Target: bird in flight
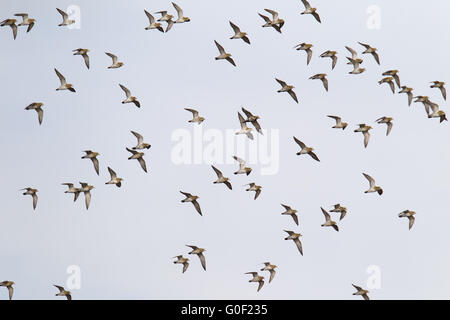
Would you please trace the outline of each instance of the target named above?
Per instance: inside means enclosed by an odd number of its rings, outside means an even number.
[[[89,150],[86,150],[82,152],[84,152],[86,153],[83,157],[82,155],[82,159],[90,159],[92,162],[94,166],[95,172],[96,170],[97,175],[99,175],[99,162],[97,158],[97,155],[98,157],[99,153]]]
[[[220,55],[216,57],[215,56],[215,60],[220,60],[224,59],[231,63],[233,66],[237,66],[236,65],[234,61],[231,57],[232,56],[230,53],[226,53],[224,48],[215,40],[214,41],[215,43],[217,48],[218,48]]]
[[[43,108],[42,110],[43,103],[37,102],[33,102],[24,109],[27,110],[34,110],[37,112],[38,116],[38,120],[40,125],[42,124],[43,118]]]
[[[38,200],[38,196],[37,195],[38,189],[30,188],[32,187],[28,187],[20,190],[21,191],[26,191],[22,194],[25,195],[31,195],[33,200],[33,208],[35,211],[37,204]]]
[[[269,283],[272,281],[275,276],[276,272],[275,270],[277,267],[277,265],[274,265],[269,262],[264,262],[265,267],[260,270],[261,271],[269,271],[270,274]]]
[[[248,282],[257,282],[259,283],[257,291],[258,292],[260,291],[264,284],[264,278],[263,276],[259,276],[257,272],[248,272],[244,274],[250,274],[254,277]]]
[[[307,0],[301,0],[303,4],[305,7],[305,11],[304,11],[300,14],[311,14],[320,24],[321,22],[321,20],[319,14],[317,13],[317,9],[312,7],[311,6]]]
[[[445,82],[437,81],[433,81],[431,86],[429,87],[432,88],[439,88],[444,99],[445,101],[446,99],[446,93]]]
[[[127,159],[129,160],[134,159],[138,160],[139,163],[142,169],[147,173],[146,163],[143,157],[146,154],[142,152],[138,152],[134,150],[127,148],[126,149],[126,150],[133,154]]]
[[[383,189],[380,187],[375,185],[375,180],[369,175],[365,173],[363,173],[364,177],[369,181],[369,189],[364,192],[365,193],[371,193],[376,192],[380,195],[384,194],[383,193]]]
[[[307,64],[308,66],[311,60],[312,56],[313,53],[311,49],[314,46],[311,44],[306,43],[302,43],[295,46],[294,47],[297,51],[302,50],[306,52],[307,54]]]
[[[364,43],[358,42],[358,43],[366,48],[366,50],[362,53],[365,54],[372,54],[372,55],[377,63],[380,65],[380,61],[379,56],[377,52],[377,48],[374,48],[369,45]]]
[[[56,8],[57,10],[61,15],[63,19],[62,23],[57,26],[67,26],[75,23],[75,20],[71,19],[69,19],[68,14],[62,10],[58,8]]]
[[[177,5],[176,3],[172,2],[172,4],[176,10],[177,12],[178,17],[177,20],[173,21],[175,23],[183,23],[191,21],[189,17],[185,17],[183,12],[182,8]]]
[[[359,128],[355,129],[354,132],[359,132],[363,133],[364,139],[364,147],[366,148],[369,142],[370,136],[369,130],[373,129],[372,128],[372,127],[367,125],[363,123],[364,124],[359,124]]]
[[[282,88],[277,91],[278,93],[285,92],[289,93],[289,95],[293,98],[296,103],[298,103],[298,100],[296,94],[293,90],[295,87],[291,85],[287,85],[287,83],[283,81],[276,78],[274,79],[280,84]]]
[[[0,281],[0,286],[6,287],[8,290],[9,296],[9,300],[12,300],[14,290],[13,285],[16,283],[13,281],[2,281],[1,283]]]
[[[229,23],[235,33],[230,39],[241,39],[248,44],[250,44],[250,41],[248,37],[246,32],[242,32],[238,26],[233,23],[234,22],[229,21]]]
[[[322,213],[324,214],[326,221],[320,226],[325,227],[332,227],[337,231],[339,231],[339,229],[335,221],[331,220],[331,218],[329,214],[326,210],[321,207]]]
[[[313,159],[319,162],[320,162],[319,158],[317,156],[313,151],[314,150],[312,147],[308,147],[301,141],[294,136],[293,138],[296,143],[301,147],[301,150],[295,154],[299,155],[306,154],[310,155]]]
[[[65,296],[67,300],[72,300],[71,292],[64,289],[64,287],[56,285],[53,286],[56,287],[59,291],[60,292],[55,295],[56,296]]]
[[[339,221],[340,220],[342,220],[345,216],[347,212],[347,208],[342,206],[339,204],[335,204],[333,209],[330,210],[330,212],[341,213]]]
[[[187,258],[185,258],[181,255],[179,255],[172,258],[177,258],[177,260],[172,263],[177,264],[183,264],[183,266],[182,273],[183,273],[188,269],[189,265],[189,259]]]
[[[152,14],[151,14],[145,10],[144,11],[149,21],[149,26],[145,27],[145,30],[149,30],[154,29],[160,30],[159,31],[164,33],[164,29],[162,27],[161,23],[155,21],[155,19]]]
[[[192,245],[185,245],[193,250],[188,254],[196,254],[199,258],[202,266],[205,271],[206,271],[206,261],[204,256],[203,253],[203,252],[207,251],[203,248],[200,248],[196,246]]]
[[[217,180],[213,182],[214,184],[218,183],[222,183],[226,185],[230,190],[232,190],[232,186],[229,180],[229,178],[223,176],[222,172],[215,167],[213,166],[211,166],[215,172],[218,178]]]
[[[246,162],[242,159],[236,156],[233,156],[233,159],[237,161],[239,164],[239,169],[235,172],[234,173],[235,175],[240,174],[246,174],[247,176],[251,173],[252,169],[253,168],[247,167],[246,166]]]
[[[200,116],[199,117],[199,112],[197,110],[189,108],[185,108],[185,110],[191,112],[193,116],[193,118],[187,122],[200,124],[206,119]]]
[[[73,193],[74,195],[74,203],[77,200],[79,195],[81,191],[81,189],[74,187],[74,184],[72,183],[62,183],[62,185],[65,185],[69,188],[63,193]]]
[[[415,216],[416,212],[414,211],[408,210],[404,210],[398,215],[400,218],[404,217],[408,218],[409,222],[409,230],[411,229],[414,224],[415,220],[414,214]]]
[[[7,19],[1,22],[0,21],[0,25],[1,27],[6,26],[10,26],[12,30],[13,34],[14,41],[16,39],[17,35],[17,26],[16,24],[17,20],[15,19]]]
[[[247,118],[245,121],[246,122],[250,122],[255,128],[258,133],[263,134],[260,124],[259,125],[258,121],[260,118],[259,116],[255,115],[254,115],[249,111],[242,107],[242,111],[243,111]]]
[[[385,124],[387,125],[387,129],[386,136],[388,136],[391,131],[392,127],[393,127],[393,123],[392,122],[393,118],[392,117],[388,117],[384,116],[380,118],[375,121],[380,124]]]
[[[15,16],[19,16],[22,17],[22,22],[17,25],[20,26],[28,26],[26,33],[27,31],[27,33],[32,29],[35,24],[36,20],[32,18],[29,18],[28,14],[26,13],[17,13],[19,14],[15,14]]]
[[[59,87],[56,89],[57,91],[62,90],[68,90],[72,92],[76,92],[77,91],[73,88],[72,84],[66,82],[66,80],[64,76],[55,68],[54,70],[58,77],[60,81],[60,87]]]
[[[74,52],[73,55],[81,55],[83,58],[85,62],[86,67],[89,69],[89,57],[87,53],[90,51],[88,49],[78,48],[79,49],[74,49],[73,52]]]
[[[95,188],[94,186],[87,184],[89,183],[79,182],[81,186],[80,191],[84,193],[85,198],[85,202],[86,210],[88,210],[91,200],[91,195],[90,191]]]
[[[315,79],[321,80],[326,91],[328,91],[328,81],[326,77],[327,77],[327,74],[317,74],[312,76],[308,79],[314,80]]]
[[[109,167],[108,166],[108,170],[110,174],[111,178],[108,182],[104,183],[107,184],[114,184],[118,187],[121,187],[121,182],[124,180],[121,178],[117,177],[117,175],[115,171]]]
[[[299,225],[297,213],[297,210],[293,209],[289,206],[282,204],[281,205],[283,208],[284,206],[285,211],[280,214],[283,215],[288,215],[292,217],[296,225]]]
[[[191,202],[194,206],[197,212],[202,216],[202,214],[200,206],[197,200],[199,197],[195,195],[181,191],[180,191],[186,198],[181,200],[182,203],[189,202]]]
[[[253,139],[252,128],[249,128],[246,123],[246,121],[239,111],[238,113],[238,117],[240,124],[241,128],[238,132],[234,133],[237,135],[241,134],[245,134],[249,139],[253,140]]]
[[[112,60],[112,65],[107,67],[109,68],[107,69],[113,69],[122,67],[125,64],[122,62],[118,61],[118,57],[115,55],[111,53],[105,52],[105,54],[109,56]]]
[[[382,73],[382,76],[392,76],[395,81],[398,87],[398,88],[402,88],[401,87],[400,79],[398,75],[399,71],[397,70],[389,70],[387,71]]]
[[[134,131],[130,131],[137,139],[137,145],[131,149],[136,150],[148,149],[152,146],[149,144],[144,142],[144,139],[142,135]]]
[[[323,58],[328,57],[332,59],[332,71],[335,68],[338,58],[336,54],[338,53],[335,51],[328,50],[321,54],[320,57]]]
[[[248,186],[250,187],[245,190],[247,191],[255,191],[254,201],[255,200],[256,200],[260,194],[262,189],[262,187],[252,182],[252,183],[247,184],[244,186]]]
[[[327,115],[327,117],[334,119],[336,123],[332,128],[340,129],[345,130],[345,129],[348,125],[348,123],[347,122],[343,122],[341,118],[337,116],[331,115]]]
[[[292,231],[287,230],[283,230],[287,233],[288,233],[288,237],[287,237],[283,240],[293,240],[297,247],[301,255],[303,256],[303,252],[302,245],[301,241],[298,239],[302,236],[300,233],[296,233]]]
[[[365,301],[366,300],[370,300],[368,295],[369,291],[367,290],[365,290],[360,287],[353,284],[351,285],[358,291],[352,294],[355,295],[359,295],[363,297]]]
[[[135,96],[132,96],[130,90],[121,84],[119,84],[120,88],[124,91],[126,95],[126,99],[122,101],[122,104],[129,103],[133,103],[137,106],[136,107],[140,108],[140,103]]]

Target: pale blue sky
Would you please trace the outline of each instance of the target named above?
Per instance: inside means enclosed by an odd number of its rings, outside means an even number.
[[[370,290],[372,299],[449,299],[450,237],[447,197],[450,191],[449,124],[427,119],[422,104],[407,105],[407,96],[391,93],[387,85],[378,86],[382,71],[399,68],[402,83],[415,88],[415,94],[427,95],[447,112],[447,106],[437,89],[429,89],[430,80],[448,80],[450,42],[442,35],[450,26],[450,2],[442,0],[429,2],[415,1],[311,1],[322,17],[320,25],[311,16],[301,16],[301,1],[177,1],[192,22],[174,26],[167,34],[143,29],[149,24],[143,9],[153,12],[167,9],[175,13],[170,1],[1,1],[2,20],[24,11],[38,20],[30,34],[22,26],[15,42],[9,27],[0,28],[0,61],[3,115],[0,120],[2,183],[0,187],[2,198],[0,245],[0,280],[15,280],[15,299],[53,299],[57,290],[50,285],[66,283],[68,265],[81,266],[81,289],[73,291],[73,299],[353,299],[351,283],[366,286],[368,265],[381,267],[381,290]],[[236,114],[242,105],[260,116],[263,129],[280,129],[280,169],[277,175],[261,176],[256,168],[249,177],[232,175],[238,165],[218,164],[218,168],[232,180],[233,191],[212,183],[216,178],[209,165],[176,165],[171,162],[172,131],[182,128],[193,130],[185,106],[198,109],[205,118],[204,129],[229,129],[239,127]],[[352,69],[345,62],[345,44],[363,52],[357,41],[366,42],[379,49],[381,67],[369,56],[363,55],[366,73],[356,76],[346,74]],[[129,130],[141,132],[153,148],[145,150],[148,174],[143,173],[136,161],[128,161],[125,146],[132,147],[136,142]],[[275,279],[258,293],[245,272],[258,270],[260,262],[269,261],[279,266]],[[85,181],[95,186],[89,211],[84,210],[84,197],[74,204],[61,183]],[[188,252],[187,243],[206,248],[207,272],[203,271],[197,257],[189,256],[191,264],[185,275],[170,257]],[[319,207],[329,208],[338,201],[348,208],[348,215],[339,223],[340,232],[320,227],[324,219]],[[62,21],[55,7],[65,10],[71,4],[81,8],[81,27],[78,31],[56,26]],[[262,26],[258,13],[266,8],[277,10],[286,21],[282,34]],[[305,156],[297,157],[293,134],[315,148],[321,160],[320,164]],[[368,30],[366,9],[372,4],[381,7],[381,30]],[[382,196],[362,193],[368,185],[361,172],[369,172],[386,191]],[[180,190],[199,195],[204,217],[200,217],[190,204],[182,204]],[[275,76],[295,86],[300,103],[296,105],[287,94],[279,94]],[[304,256],[300,256],[292,241],[284,241],[284,229],[303,233]],[[352,133],[358,123],[366,122],[374,127],[368,148],[364,150],[362,134]],[[118,84],[125,84],[141,102],[141,109],[119,103],[125,98]],[[230,19],[249,34],[252,45],[231,39]],[[95,174],[90,160],[80,160],[84,149],[99,151],[100,177]],[[237,69],[225,61],[214,61],[218,53],[213,40],[220,42],[236,61]],[[55,67],[76,87],[76,93],[54,91],[59,85]],[[30,198],[17,191],[27,186],[39,188],[38,208],[33,212]],[[34,100],[44,102],[44,123],[39,127],[36,112],[23,110]],[[121,189],[104,184],[109,178],[106,166],[110,166],[125,180]],[[313,59],[307,67],[305,53],[291,49],[300,42],[313,43]],[[331,129],[333,122],[326,114],[340,115],[351,124],[345,131]],[[91,70],[87,70],[81,57],[72,55],[73,48],[90,48]],[[281,216],[283,202],[299,210],[299,228],[290,217]],[[415,226],[408,232],[408,221],[397,216],[404,208],[417,211]],[[264,188],[256,202],[242,185],[255,181]],[[385,136],[386,126],[373,122],[383,115],[394,117],[394,127],[389,137]],[[330,91],[326,94],[320,82],[307,79],[315,73],[328,73]],[[317,58],[325,50],[338,50],[339,62],[332,72],[330,59]],[[114,52],[125,65],[116,71],[107,69],[111,61],[103,52]],[[7,289],[0,291],[0,299],[7,299]]]

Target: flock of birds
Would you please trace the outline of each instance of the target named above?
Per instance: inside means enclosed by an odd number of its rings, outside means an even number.
[[[394,94],[396,85],[399,89],[398,94],[407,93],[409,106],[412,101],[423,104],[428,118],[439,118],[441,122],[447,120],[445,112],[439,108],[438,104],[430,100],[428,96],[414,96],[410,87],[401,84],[398,70],[389,70],[382,73],[383,78],[379,81],[380,85],[384,83],[389,84],[391,90]],[[174,25],[189,22],[190,18],[184,16],[183,10],[176,4],[171,2],[177,13],[177,19],[166,11],[154,12],[162,16],[157,20],[148,11],[144,10],[150,24],[144,29],[149,30],[155,29],[161,32],[168,32]],[[257,133],[262,134],[262,130],[258,120],[261,118],[242,107],[242,112],[245,117],[238,111],[238,118],[241,128],[235,135],[243,134],[253,141],[253,129],[248,124],[252,125]],[[129,160],[137,160],[144,172],[148,172],[142,150],[151,148],[150,144],[144,141],[144,136],[134,131],[130,131],[137,138],[137,146],[125,149],[131,153]],[[88,210],[91,199],[91,192],[94,187],[85,182],[80,182],[80,187],[75,187],[73,183],[61,183],[69,188],[64,193],[73,194],[75,203],[82,192],[85,197],[85,205]],[[21,17],[22,21],[18,25],[16,19],[7,19],[1,22],[0,26],[9,26],[12,30],[14,39],[16,39],[18,26],[27,26],[27,32],[31,31],[37,21],[24,13],[19,13],[14,16]],[[333,221],[329,212],[340,214],[339,222],[347,215],[347,208],[338,203],[328,211],[321,207],[325,220],[321,227],[331,227],[336,231],[340,231],[337,222]],[[275,10],[263,9],[272,15],[272,19],[262,14],[258,13],[265,23],[262,27],[271,27],[281,34],[284,21]],[[354,75],[363,73],[367,70],[361,67],[363,60],[355,49],[345,46],[352,57],[347,57],[347,64],[352,65],[354,69],[348,72]],[[316,161],[320,161],[313,148],[308,146],[294,135],[293,140],[300,148],[296,155],[308,155]],[[198,196],[184,191],[179,191],[185,198],[180,201],[183,203],[190,202],[198,213],[202,215]],[[96,175],[100,174],[98,157],[100,153],[90,150],[85,150],[82,159],[91,159]],[[205,249],[194,245],[186,245],[192,249],[188,254],[198,256],[202,267],[206,271]],[[292,85],[288,85],[285,81],[275,78],[281,87],[277,92],[284,92],[289,94],[297,104],[299,101]],[[248,34],[242,31],[237,25],[230,21],[234,34],[230,39],[242,39],[246,44],[251,44]],[[121,104],[132,103],[140,109],[141,104],[125,85],[119,84],[126,97]],[[302,244],[300,240],[301,234],[290,230],[284,230],[288,235],[284,240],[293,240],[300,254],[303,255]],[[369,183],[369,188],[363,192],[383,194],[383,190],[369,174],[362,173]],[[293,48],[299,51],[305,51],[307,66],[313,57],[312,44],[300,43]],[[66,90],[75,93],[75,89],[55,67],[55,72],[61,84],[56,90]],[[220,54],[214,59],[219,60],[225,60],[236,66],[231,54],[226,52],[222,45],[214,41]],[[218,178],[212,183],[217,184],[223,183],[229,190],[233,189],[229,178],[224,176],[220,170],[211,166]],[[371,126],[362,123],[353,131],[362,133],[364,138],[364,147],[368,146],[370,135]],[[33,102],[24,109],[37,111],[39,125],[43,123],[43,102]],[[242,174],[247,176],[252,172],[252,168],[248,167],[243,159],[233,155],[239,166],[238,170],[234,174]],[[317,22],[322,23],[317,9],[312,7],[306,0],[302,0],[305,9],[301,14],[311,14]],[[327,50],[318,56],[322,58],[331,58],[331,71],[335,68],[338,60],[337,51]],[[105,184],[121,187],[122,180],[112,168],[108,167],[110,178]],[[379,66],[380,59],[376,48],[364,43],[358,43],[366,49],[361,54],[370,54]],[[33,208],[35,210],[38,202],[38,189],[28,187],[20,190],[25,191],[22,195],[31,195]],[[285,211],[280,214],[292,217],[295,224],[299,225],[297,211],[286,204],[281,204]],[[257,292],[261,290],[264,284],[265,277],[260,275],[255,271],[245,273],[252,276],[251,282],[258,282]],[[89,50],[85,48],[78,48],[73,50],[73,55],[81,55],[86,66],[89,70]],[[386,136],[391,132],[393,125],[393,118],[386,116],[382,116],[374,122],[387,125]],[[345,130],[349,124],[336,115],[327,115],[336,122],[332,128]],[[190,108],[184,108],[193,115],[189,123],[201,124],[206,118],[200,116],[197,110]],[[277,266],[269,262],[264,262],[264,267],[259,271],[268,271],[270,275],[269,283],[274,279]],[[174,257],[178,259],[172,263],[183,265],[182,273],[188,270],[190,260],[181,254]],[[409,218],[409,230],[413,227],[415,219],[415,212],[411,210],[405,210],[397,216]],[[109,52],[105,52],[112,60],[112,64],[106,68],[112,69],[121,68],[125,64],[119,61],[117,56]],[[63,20],[58,26],[68,26],[76,22],[65,12],[57,8]],[[433,81],[430,87],[439,89],[444,100],[446,100],[445,82],[439,81]],[[324,88],[328,92],[328,85],[327,74],[321,73],[310,77],[311,80],[321,80]],[[256,200],[262,191],[262,187],[251,181],[246,190],[255,192],[254,200]],[[65,296],[68,300],[72,299],[71,292],[58,285],[54,285],[59,291],[55,296]],[[352,294],[362,296],[365,300],[369,300],[368,291],[358,286],[351,284],[357,290]],[[2,281],[0,285],[7,288],[9,293],[9,299],[13,298],[13,281]],[[166,23],[166,29],[163,28],[162,22]]]

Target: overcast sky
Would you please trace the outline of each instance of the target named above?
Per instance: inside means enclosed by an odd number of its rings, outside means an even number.
[[[413,87],[415,95],[427,95],[447,112],[447,105],[437,89],[429,89],[430,80],[448,80],[450,42],[441,35],[450,29],[450,1],[429,1],[425,11],[423,1],[310,0],[323,19],[320,25],[309,15],[301,15],[302,1],[237,1],[177,1],[192,22],[174,26],[168,33],[143,29],[149,24],[144,12],[167,10],[176,15],[170,1],[58,1],[4,0],[0,2],[1,19],[12,18],[15,13],[27,12],[38,21],[28,35],[21,26],[15,41],[9,27],[0,28],[0,84],[2,88],[0,128],[2,181],[0,187],[2,202],[0,218],[0,280],[15,280],[15,299],[54,299],[57,291],[51,284],[66,285],[68,266],[75,265],[81,268],[81,289],[72,291],[74,299],[354,299],[352,283],[367,288],[368,266],[379,266],[382,287],[370,290],[371,299],[448,299],[450,258],[448,201],[450,172],[449,125],[427,117],[422,104],[415,103],[408,107],[406,95],[392,94],[387,84],[377,85],[383,71],[398,68],[402,84]],[[279,168],[275,174],[261,174],[262,164],[254,164],[250,176],[233,176],[238,164],[219,162],[215,165],[232,180],[233,190],[211,183],[217,178],[209,164],[174,164],[172,134],[180,129],[195,130],[185,107],[196,108],[204,118],[202,132],[213,129],[225,132],[239,127],[237,113],[242,105],[261,117],[262,128],[279,133]],[[358,40],[378,48],[381,66],[369,55],[364,55],[365,74],[349,75],[352,66],[345,65],[346,45],[363,52]],[[129,160],[125,147],[133,147],[136,141],[130,130],[141,133],[153,148],[144,151],[149,173],[145,174],[135,160]],[[82,195],[76,204],[60,183],[83,181],[95,186],[90,207],[87,212]],[[265,260],[278,265],[277,276],[257,293],[257,287],[244,272],[257,271]],[[340,232],[319,226],[325,221],[319,207],[330,209],[336,202],[348,207],[348,214],[339,224]],[[61,18],[55,8],[67,9],[71,4],[81,8],[80,29],[58,28]],[[266,8],[275,9],[286,22],[281,35],[271,28],[262,28],[263,21],[257,14]],[[317,162],[306,155],[299,156],[292,135],[314,148],[321,161]],[[191,204],[181,202],[180,190],[198,195],[204,217],[198,215]],[[285,93],[279,93],[275,77],[293,85],[301,103],[297,104]],[[186,243],[206,248],[207,272],[202,270],[198,257],[190,255]],[[240,40],[229,40],[233,32],[227,21],[231,20],[249,34],[251,46]],[[380,29],[367,28],[368,8],[375,4],[380,10]],[[371,142],[365,150],[362,134],[352,132],[360,122],[373,126]],[[121,105],[124,95],[118,84],[126,85],[141,102],[140,110],[132,104]],[[285,229],[301,233],[304,253],[301,257],[292,241],[285,241]],[[235,60],[237,68],[227,62],[213,60],[219,54],[213,40],[219,41]],[[99,151],[100,176],[96,175],[90,160],[82,160],[83,150]],[[369,186],[361,172],[372,175],[385,194],[363,194]],[[44,121],[39,127],[36,112],[23,110],[31,102],[44,102]],[[78,92],[55,91],[60,84],[53,68],[57,68]],[[27,186],[39,189],[37,210],[33,211],[31,198],[17,191]],[[296,226],[290,217],[281,215],[281,202],[298,210],[300,225]],[[307,67],[305,52],[291,49],[301,42],[313,43],[313,58]],[[104,183],[109,180],[108,165],[124,178],[121,189]],[[345,131],[333,129],[328,114],[339,115],[350,124]],[[91,69],[87,70],[81,57],[72,55],[73,48],[89,48]],[[415,226],[409,231],[407,218],[398,218],[398,213],[406,209],[417,211]],[[243,185],[252,181],[264,187],[256,202]],[[192,262],[184,275],[171,257],[182,254]],[[331,60],[317,57],[326,50],[338,50],[339,61],[331,72]],[[374,123],[381,115],[395,118],[391,134],[386,137],[386,125]],[[316,73],[328,73],[329,93],[325,92],[319,80],[307,80]],[[112,60],[103,52],[114,52],[125,65],[119,69],[107,69]],[[0,299],[7,299],[7,290],[0,288]]]

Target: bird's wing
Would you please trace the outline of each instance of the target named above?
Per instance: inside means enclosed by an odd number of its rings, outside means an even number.
[[[414,216],[410,216],[408,217],[409,221],[409,229],[411,229],[414,224],[415,221],[415,217]]]
[[[261,193],[261,189],[257,189],[255,193],[254,201],[255,200],[256,200],[260,194]]]
[[[231,57],[227,57],[226,60],[232,64],[233,66],[237,66],[236,65],[234,61]]]
[[[218,177],[219,178],[223,178],[223,176],[222,172],[215,167],[213,166],[211,166],[215,172]]]
[[[444,99],[445,101],[446,99],[446,89],[443,85],[442,87],[441,85],[440,90]]]
[[[65,12],[58,8],[56,8],[59,13],[60,13],[63,18],[63,20],[67,20],[68,18],[68,16]]]
[[[338,58],[335,54],[333,57],[332,55],[332,68],[333,70],[336,65]]]
[[[294,241],[298,249],[302,256],[303,254],[302,245],[301,241],[297,238],[298,239],[294,239]]]
[[[297,226],[299,224],[298,220],[298,216],[295,214],[293,214],[291,215],[293,219]]]
[[[188,262],[184,262],[183,265],[183,272],[182,270],[183,273],[188,269],[189,265],[189,263]]]
[[[33,209],[36,209],[38,199],[38,195],[37,197],[36,193],[34,193],[32,194],[33,202]]]
[[[260,125],[257,120],[253,120],[255,121],[252,121],[252,123],[257,131],[258,132],[262,134],[262,130]]]
[[[89,69],[89,56],[86,54],[81,55],[83,56],[85,63],[88,69]]]
[[[139,160],[138,161],[144,171],[147,172],[146,164],[144,159],[141,157],[137,159]]]
[[[337,116],[329,115],[326,116],[329,117],[335,120],[337,125],[338,124],[341,122],[341,118]]]
[[[370,45],[360,42],[358,42],[359,44],[363,46],[367,49],[370,49],[372,47]]]
[[[14,14],[14,16],[18,16],[22,17],[23,21],[26,21],[24,20],[28,19],[28,14],[26,13],[17,13],[19,14]]]
[[[287,86],[286,82],[283,81],[276,78],[274,79],[283,87]]]
[[[239,162],[240,167],[246,166],[245,165],[245,161],[242,159],[236,156],[233,156],[233,160],[234,159]]]
[[[294,136],[294,138],[293,136],[295,142],[303,149],[304,148],[306,148],[306,145],[301,141]]]
[[[220,53],[221,54],[225,54],[225,51],[223,47],[215,40],[214,41]]]
[[[312,50],[310,49],[308,49],[306,50],[307,54],[307,64],[308,66],[310,62],[312,57]]]
[[[272,281],[276,273],[277,272],[273,269],[269,270],[270,274],[269,283]]]
[[[357,52],[353,49],[347,46],[344,47],[352,54],[352,59],[358,58],[357,57]]]
[[[59,79],[60,79],[61,85],[65,85],[66,84],[66,80],[64,76],[55,68],[56,69],[54,69]]]
[[[137,151],[133,150],[130,149],[126,147],[126,150],[133,154],[133,155],[137,153]]]
[[[264,283],[264,280],[260,280],[259,283],[259,285],[257,291],[261,291],[259,290],[263,287]]]
[[[369,175],[365,173],[363,173],[364,177],[369,181],[370,187],[376,186],[375,185],[375,180]]]
[[[362,291],[362,288],[353,284],[352,285],[356,290],[361,291]]]
[[[195,208],[200,215],[202,215],[201,209],[199,203],[195,200],[193,201],[192,202]]]
[[[365,132],[363,132],[364,140],[364,145],[366,148],[369,142],[370,137],[370,133],[367,131]]]
[[[32,29],[35,23],[33,22],[32,22],[28,25],[27,32],[27,33]]]
[[[321,23],[321,20],[319,14],[317,12],[313,12],[312,14],[315,19],[320,23]]]
[[[377,52],[373,52],[372,54],[378,64],[380,65],[380,61],[379,56]]]
[[[198,111],[193,109],[187,108],[184,109],[192,113],[193,115],[193,117],[197,117],[198,115]]]
[[[36,110],[38,114],[39,125],[40,124],[42,124],[43,118],[43,109],[40,108],[36,109]]]
[[[143,136],[138,133],[134,131],[131,131],[132,134],[137,138],[138,142],[138,144],[144,143],[143,142]]]
[[[91,198],[91,194],[88,190],[86,193],[85,191],[85,201],[86,209],[88,209],[90,204]]]
[[[180,191],[180,194],[181,192],[184,196],[189,197],[193,196],[189,193],[185,193],[187,192]]]
[[[260,17],[264,19],[266,23],[267,22],[268,23],[272,21],[266,16],[259,13],[258,13]]]
[[[311,150],[308,154],[315,160],[320,162],[320,161],[317,155],[312,151]]]
[[[179,18],[182,18],[183,16],[183,11],[176,3],[172,2],[172,4],[176,10]]]
[[[292,89],[288,91],[289,94],[294,100],[295,101],[298,103],[298,100],[295,92],[292,90]]]
[[[325,217],[326,221],[330,221],[330,216],[329,214],[325,209],[321,208],[322,211]]]
[[[199,253],[198,255],[200,259],[201,263],[202,266],[205,271],[206,271],[206,260],[203,254],[204,253]]]
[[[122,88],[121,89],[125,92],[127,98],[131,96],[131,94],[130,90],[121,84],[118,85]]]
[[[61,292],[65,291],[63,287],[62,286],[54,285],[55,287],[59,289],[60,293]]]
[[[95,157],[90,159],[92,160],[92,163],[93,161],[94,168],[97,174],[99,175],[99,162],[97,158]]]
[[[105,52],[105,54],[112,58],[112,62],[113,64],[117,63],[118,59],[119,58],[115,55],[114,54]]]
[[[232,186],[230,182],[228,181],[226,181],[224,182],[227,187],[231,190],[232,190]]]
[[[249,111],[242,107],[243,108],[241,108],[244,113],[247,117],[248,118],[254,115]]]
[[[323,85],[327,92],[328,90],[328,82],[327,78],[323,78],[321,79],[323,84]]]
[[[272,14],[273,18],[273,20],[277,20],[278,18],[278,13],[276,11],[269,9],[264,9],[265,11],[271,14]]]
[[[308,1],[306,0],[302,0],[302,2],[306,9],[310,9],[311,7]]]
[[[147,17],[148,17],[150,24],[153,24],[155,21],[154,17],[148,12],[145,10],[144,10]]]
[[[238,116],[240,124],[242,129],[247,129],[246,123],[244,118],[243,117],[240,113],[241,112],[238,112]]]
[[[9,300],[12,300],[14,290],[12,286],[8,286],[9,298]]]
[[[393,125],[393,123],[392,122],[388,122],[387,125],[387,131],[386,135],[389,135],[390,131],[391,132]]]
[[[240,28],[236,25],[230,21],[229,20],[230,25],[234,31],[236,33],[234,34],[239,34],[240,32]]]
[[[111,178],[112,179],[118,178],[117,177],[117,176],[114,170],[109,167],[108,166],[108,170],[110,174]]]

